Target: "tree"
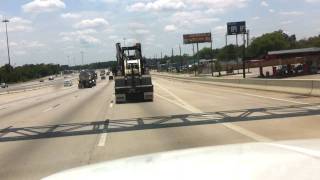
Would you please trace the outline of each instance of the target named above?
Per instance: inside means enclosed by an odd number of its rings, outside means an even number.
[[[316,47],[320,47],[320,34],[319,36],[311,37],[307,39],[302,39],[297,42],[297,46],[300,48]]]
[[[206,47],[202,49],[197,53],[195,55],[196,57],[199,56],[199,59],[213,59],[214,57],[214,51],[210,48]]]
[[[234,45],[229,45],[227,46],[226,46],[221,49],[220,50],[217,56],[217,59],[221,61],[224,61],[237,60],[239,52],[239,48],[238,48]]]
[[[281,30],[270,33],[268,33],[254,39],[250,45],[247,50],[247,54],[249,57],[260,58],[265,55],[269,51],[282,50],[286,49],[290,49],[291,47],[295,47],[295,44],[296,40],[295,35],[290,36],[285,33]]]

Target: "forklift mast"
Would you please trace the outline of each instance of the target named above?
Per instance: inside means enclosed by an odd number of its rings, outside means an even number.
[[[139,60],[140,62],[141,70],[141,74],[144,75],[145,73],[145,61],[142,56],[141,48],[141,44],[139,43],[137,43],[133,46],[123,47],[122,48],[120,43],[118,43],[116,44],[117,56],[117,70],[119,74],[123,76],[125,73],[125,65],[127,62],[125,63],[125,61],[132,60]],[[133,53],[131,56],[130,51],[134,51],[134,55]]]

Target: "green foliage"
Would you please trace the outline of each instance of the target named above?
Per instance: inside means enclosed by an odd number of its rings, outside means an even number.
[[[41,64],[35,65],[31,64],[29,65],[25,65],[14,68],[8,65],[6,65],[2,67],[0,67],[0,81],[9,83],[16,82],[22,82],[37,78],[39,78],[59,73],[60,69],[60,65],[52,64]]]
[[[12,83],[19,82],[23,82],[34,79],[43,77],[57,74],[61,71],[66,70],[70,70],[91,69],[97,69],[108,68],[115,69],[116,65],[116,61],[110,61],[108,62],[94,63],[82,66],[75,66],[71,67],[67,66],[62,66],[55,64],[36,64],[38,65],[30,64],[20,66],[13,68],[13,67],[8,65],[8,64],[2,67],[0,67],[0,82]]]
[[[299,40],[296,44],[298,45],[296,46],[300,48],[315,47],[320,47],[320,34],[319,36],[311,37],[307,39],[305,39]]]
[[[295,44],[296,40],[295,35],[290,36],[285,33],[281,30],[265,34],[257,38],[254,38],[247,50],[247,55],[250,57],[260,57],[264,55],[269,51],[282,50],[286,49],[295,48]]]
[[[198,54],[197,52],[195,56],[199,58],[200,59],[213,59],[215,55],[213,50],[211,48],[205,47],[203,49],[199,50]]]
[[[227,45],[229,46],[224,46],[226,47],[221,48],[217,56],[217,59],[221,61],[225,61],[236,60],[238,57],[240,53],[241,49],[241,47],[238,47],[234,45]]]

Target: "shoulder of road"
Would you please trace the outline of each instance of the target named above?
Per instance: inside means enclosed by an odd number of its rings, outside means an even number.
[[[160,76],[164,77],[177,79],[185,81],[200,83],[231,87],[240,88],[252,89],[268,91],[280,92],[296,94],[302,95],[313,96],[320,96],[320,79],[264,79],[250,78],[246,79],[236,78],[221,78],[206,76],[201,76],[195,77],[190,75],[184,74],[178,74],[164,73],[152,72],[152,75],[156,76]]]

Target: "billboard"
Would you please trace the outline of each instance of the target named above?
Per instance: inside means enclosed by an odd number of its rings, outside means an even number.
[[[183,43],[185,44],[202,43],[210,42],[212,41],[211,37],[211,33],[209,32],[210,33],[205,33],[191,34],[187,34],[183,35]]]
[[[227,23],[227,34],[229,35],[244,34],[246,33],[246,22],[244,21],[240,21],[242,22],[231,22]]]

